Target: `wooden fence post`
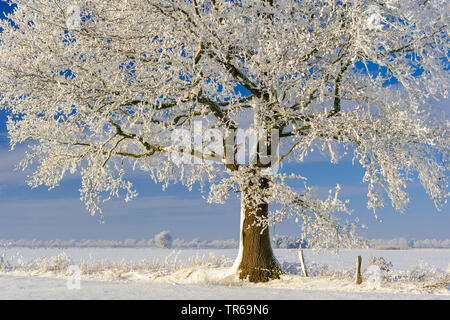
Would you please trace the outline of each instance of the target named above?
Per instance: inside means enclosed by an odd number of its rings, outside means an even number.
[[[361,270],[361,264],[362,260],[361,256],[358,256],[357,258],[356,275],[356,284],[360,284],[362,283]]]
[[[308,275],[306,267],[304,260],[303,252],[301,248],[299,251],[299,257],[303,273],[304,276],[307,277],[308,277]]]

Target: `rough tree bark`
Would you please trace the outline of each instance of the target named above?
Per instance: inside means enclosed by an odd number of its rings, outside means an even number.
[[[255,196],[255,194],[250,195],[244,186],[241,190],[243,199],[242,204],[241,230],[241,251],[238,258],[240,261],[238,269],[240,279],[247,279],[251,282],[266,282],[272,279],[278,279],[281,273],[281,269],[274,255],[272,250],[269,232],[269,228],[255,225],[257,218],[266,218],[268,215],[268,205],[265,201],[257,205],[246,204],[245,198]],[[261,196],[264,192],[268,187],[268,182],[267,178],[260,178],[259,191]]]

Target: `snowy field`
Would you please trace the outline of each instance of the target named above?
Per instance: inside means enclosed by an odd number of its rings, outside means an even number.
[[[275,299],[450,299],[450,250],[442,249],[378,250],[343,250],[337,256],[329,253],[314,254],[311,250],[303,250],[310,277],[304,278],[299,271],[298,249],[275,249],[275,253],[285,273],[281,279],[262,284],[254,284],[241,280],[228,272],[238,249],[191,249],[179,250],[144,248],[87,248],[43,249],[11,248],[0,250],[0,299]],[[363,284],[357,285],[353,282],[357,255],[362,255]],[[81,279],[78,283],[76,277],[78,269]]]

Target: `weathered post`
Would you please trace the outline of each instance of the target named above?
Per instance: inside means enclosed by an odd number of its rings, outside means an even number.
[[[306,267],[304,260],[303,252],[301,248],[299,251],[299,257],[303,273],[304,276],[307,277],[308,277],[308,275]]]
[[[356,284],[360,284],[362,283],[361,270],[361,264],[362,260],[361,256],[358,256],[357,258],[356,275]]]

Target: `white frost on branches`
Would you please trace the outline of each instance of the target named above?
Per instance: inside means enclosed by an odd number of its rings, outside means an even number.
[[[290,160],[302,162],[317,145],[335,163],[348,152],[366,170],[363,180],[368,186],[368,207],[376,211],[389,198],[395,208],[402,211],[408,204],[407,183],[418,178],[438,209],[446,203],[449,147],[449,121],[432,115],[425,107],[448,96],[448,36],[449,6],[442,0],[379,0],[318,2],[314,0],[151,0],[79,1],[80,21],[68,15],[73,0],[16,0],[17,7],[9,20],[0,21],[0,103],[10,114],[8,125],[11,148],[28,141],[31,148],[21,165],[24,169],[34,163],[38,166],[28,183],[33,187],[43,185],[56,188],[67,173],[81,172],[81,197],[92,214],[101,213],[101,203],[124,192],[126,201],[138,195],[126,175],[127,168],[147,172],[151,179],[166,186],[170,183],[181,183],[191,189],[196,182],[203,188],[211,186],[209,200],[222,202],[231,191],[251,190],[252,178],[254,189],[247,201],[276,203],[266,222],[274,223],[289,217],[301,218],[302,232],[320,243],[353,239],[353,224],[340,224],[335,212],[348,212],[345,201],[338,200],[339,187],[325,200],[313,199],[308,186],[302,191],[289,187],[283,174],[271,176],[264,192],[259,189],[261,166],[236,164],[233,151],[224,152],[218,162],[206,162],[212,155],[188,148],[193,163],[176,164],[169,160],[172,149],[171,133],[180,128],[193,132],[193,121],[202,120],[203,129],[220,128],[229,133],[241,127],[249,115],[253,129],[280,130],[281,161]],[[234,141],[232,135],[224,135],[224,145]]]

